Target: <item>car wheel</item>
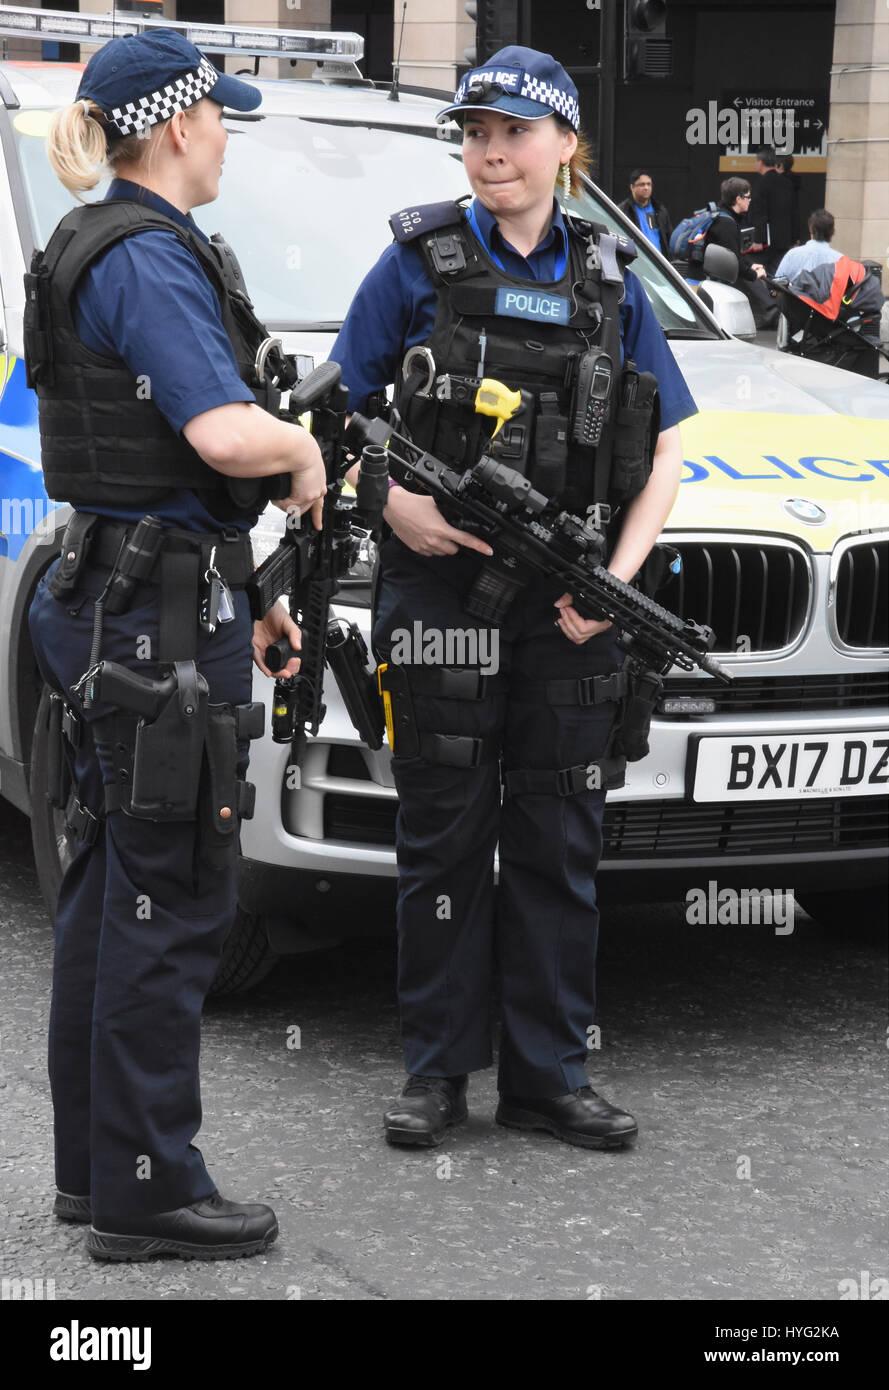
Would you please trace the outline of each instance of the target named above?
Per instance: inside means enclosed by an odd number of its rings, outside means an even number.
[[[30,772],[31,824],[32,844],[40,889],[50,920],[54,920],[62,881],[72,857],[64,826],[64,811],[54,807],[48,797],[48,736],[50,689],[44,686],[35,721]],[[274,967],[278,958],[269,943],[266,919],[261,915],[246,911],[239,904],[233,925],[225,940],[218,968],[209,992],[212,996],[244,993],[258,985]]]
[[[277,963],[278,957],[269,943],[266,918],[248,911],[239,905],[234,923],[224,943],[218,970],[209,991],[211,997],[245,993],[254,988],[267,976]]]
[[[823,926],[837,929],[847,936],[862,939],[878,939],[886,935],[887,925],[887,892],[885,888],[874,887],[848,891],[819,892],[795,891],[795,898],[806,913]]]

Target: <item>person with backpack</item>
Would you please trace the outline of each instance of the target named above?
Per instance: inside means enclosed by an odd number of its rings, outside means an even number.
[[[752,196],[750,185],[744,178],[730,177],[721,183],[718,210],[705,232],[704,245],[718,245],[732,251],[739,259],[739,280],[751,282],[764,277],[766,272],[762,264],[749,262],[745,257],[742,242],[742,227],[749,226],[749,210]]]

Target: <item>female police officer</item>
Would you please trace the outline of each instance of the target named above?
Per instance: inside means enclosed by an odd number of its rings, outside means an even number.
[[[246,741],[261,732],[262,706],[251,706],[251,641],[259,669],[267,642],[286,634],[297,649],[300,633],[281,607],[252,624],[244,584],[252,568],[248,532],[271,495],[319,521],[325,485],[321,454],[309,433],[278,418],[274,384],[254,375],[254,358],[267,331],[256,320],[228,247],[200,231],[189,212],[216,198],[227,139],[222,105],[251,111],[261,99],[258,89],[218,72],[189,41],[172,30],[141,35],[115,38],[94,54],[83,73],[77,101],[57,114],[49,138],[49,160],[68,190],[93,188],[105,162],[114,176],[104,201],[83,204],[64,217],[28,277],[27,363],[38,394],[46,491],[75,505],[59,558],[40,583],[29,615],[34,648],[64,734],[71,792],[64,804],[72,856],[59,894],[49,1045],[59,1217],[92,1223],[87,1244],[94,1257],[133,1260],[164,1253],[207,1259],[256,1254],[278,1235],[273,1210],[223,1199],[192,1140],[200,1126],[199,1056],[201,1010],[236,908],[237,821],[250,810]]]
[[[478,630],[463,599],[490,549],[479,538],[447,523],[432,498],[395,486],[384,516],[393,534],[383,544],[372,641],[399,717],[415,730],[406,757],[396,733],[392,764],[398,795],[398,988],[408,1084],[383,1118],[390,1143],[437,1144],[448,1126],[465,1118],[467,1073],[490,1064],[489,996],[493,965],[499,971],[502,1018],[497,1121],[508,1126],[544,1129],[583,1147],[617,1147],[636,1137],[636,1121],[589,1088],[584,1066],[595,1007],[594,975],[598,921],[594,876],[601,850],[605,791],[622,783],[620,759],[609,756],[621,687],[621,653],[609,623],[585,620],[559,588],[539,581],[520,591],[496,632],[479,632],[479,650],[500,646],[497,674],[428,667],[412,648],[404,665],[403,634]],[[662,421],[650,479],[626,510],[608,568],[628,582],[647,557],[676,496],[681,462],[678,422],[696,410],[639,282],[623,268],[632,244],[566,217],[553,198],[555,183],[566,194],[583,160],[577,88],[549,54],[517,46],[503,49],[461,82],[454,104],[438,115],[462,123],[464,166],[476,197],[467,209],[452,203],[405,209],[390,220],[396,238],[360,286],[333,351],[355,408],[393,382],[397,412],[417,443],[451,462],[470,467],[482,452],[484,422],[467,407],[465,386],[485,376],[534,393],[536,416],[528,472],[543,493],[562,496],[575,512],[609,496],[591,461],[603,454],[571,445],[566,386],[584,353],[605,351],[619,381],[621,357],[658,377]],[[499,837],[500,883],[495,905],[492,860]],[[503,756],[503,806],[497,758]]]

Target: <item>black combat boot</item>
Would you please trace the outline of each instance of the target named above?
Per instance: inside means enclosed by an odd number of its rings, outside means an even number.
[[[552,1098],[501,1096],[495,1118],[498,1124],[523,1130],[544,1130],[571,1144],[588,1148],[604,1149],[617,1148],[632,1143],[639,1130],[632,1115],[608,1103],[588,1085],[573,1092]]]
[[[468,1078],[466,1074],[453,1077],[428,1077],[411,1074],[400,1096],[384,1113],[384,1124],[387,1141],[393,1144],[430,1146],[440,1143],[447,1128],[465,1121],[467,1117],[466,1093]]]

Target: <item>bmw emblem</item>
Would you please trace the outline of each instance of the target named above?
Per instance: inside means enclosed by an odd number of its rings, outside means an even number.
[[[784,507],[789,515],[802,522],[814,525],[823,524],[827,518],[827,513],[821,506],[806,499],[800,498],[791,498],[784,501]]]

